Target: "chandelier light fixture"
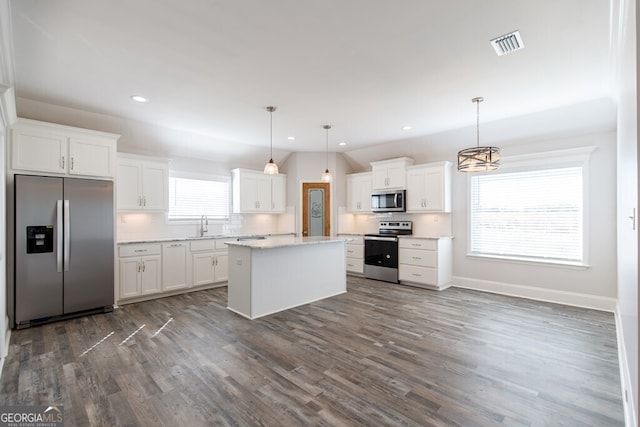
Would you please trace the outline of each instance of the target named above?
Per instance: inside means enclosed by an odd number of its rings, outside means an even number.
[[[273,138],[273,124],[272,115],[276,108],[275,106],[269,106],[265,108],[270,114],[270,157],[269,161],[265,164],[264,171],[265,174],[276,175],[279,173],[277,164],[273,160],[272,156]]]
[[[464,149],[458,152],[458,171],[465,172],[475,172],[492,171],[498,169],[500,162],[500,148],[492,146],[480,146],[479,129],[479,104],[485,100],[481,97],[472,98],[472,102],[476,103],[477,107],[477,143],[475,147]]]
[[[332,178],[331,174],[328,168],[328,152],[329,130],[332,126],[328,124],[323,126],[323,127],[326,131],[326,168],[323,174],[322,175],[321,180],[325,182],[329,182],[333,179]]]

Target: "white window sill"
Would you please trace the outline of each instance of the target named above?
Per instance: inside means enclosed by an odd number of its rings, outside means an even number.
[[[592,267],[588,264],[574,262],[555,260],[534,259],[530,258],[523,258],[504,256],[467,253],[467,258],[482,260],[489,260],[493,261],[511,263],[531,265],[564,268],[579,270],[586,270]]]

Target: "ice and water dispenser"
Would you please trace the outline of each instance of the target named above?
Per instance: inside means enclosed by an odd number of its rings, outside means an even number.
[[[54,240],[53,233],[54,227],[50,225],[46,226],[27,226],[27,254],[34,253],[42,253],[53,252],[53,246]]]

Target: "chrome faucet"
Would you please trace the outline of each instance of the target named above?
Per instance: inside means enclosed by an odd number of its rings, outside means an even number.
[[[208,231],[208,219],[206,214],[205,214],[201,216],[200,231],[200,236],[203,237]]]

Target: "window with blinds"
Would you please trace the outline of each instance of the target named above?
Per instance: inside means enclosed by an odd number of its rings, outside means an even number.
[[[169,220],[189,220],[200,219],[202,215],[206,214],[209,220],[214,219],[229,219],[229,181],[224,179],[197,179],[178,177],[169,177],[169,212],[168,216]]]
[[[583,247],[584,233],[583,166],[578,166],[510,172],[494,172],[489,174],[475,175],[470,178],[470,255],[481,255],[549,262],[579,264],[584,262],[584,251]]]

